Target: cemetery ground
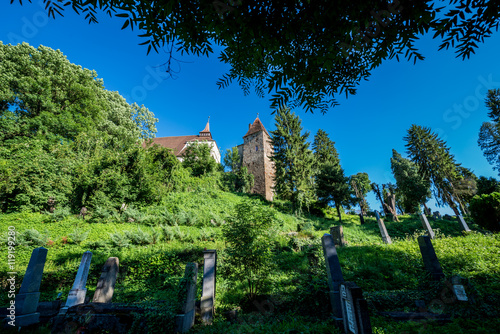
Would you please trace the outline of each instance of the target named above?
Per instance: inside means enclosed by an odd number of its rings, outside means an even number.
[[[4,241],[1,245],[0,279],[4,291],[0,297],[1,308],[8,306],[7,281],[8,276],[6,239],[9,226],[14,226],[17,234],[16,259],[16,292],[20,286],[33,249],[42,246],[48,250],[40,291],[40,301],[55,301],[59,293],[65,301],[72,286],[83,253],[90,250],[93,255],[87,282],[87,297],[92,298],[104,263],[110,256],[119,258],[120,270],[113,297],[113,303],[139,306],[146,311],[136,314],[131,333],[150,332],[173,332],[174,317],[179,311],[179,286],[187,262],[199,263],[197,301],[201,298],[204,249],[217,249],[215,315],[212,326],[203,326],[198,318],[190,333],[342,333],[333,322],[321,237],[340,221],[328,211],[323,217],[307,214],[299,216],[291,214],[286,202],[266,202],[254,196],[202,189],[196,193],[172,193],[164,199],[162,205],[128,209],[122,212],[100,208],[83,219],[59,209],[52,213],[16,213],[0,215],[0,229]],[[345,281],[355,282],[362,290],[367,301],[373,333],[493,333],[500,325],[500,235],[481,230],[477,225],[469,223],[470,232],[463,232],[457,221],[428,219],[436,235],[432,243],[447,280],[433,281],[424,266],[417,239],[426,233],[418,216],[400,216],[401,223],[383,220],[393,243],[384,245],[375,217],[366,217],[362,226],[357,215],[343,215],[342,224],[346,246],[336,248]],[[221,226],[234,215],[235,205],[248,201],[255,208],[269,208],[276,212],[277,221],[271,229],[272,262],[267,269],[271,272],[260,293],[250,302],[246,295],[246,283],[229,279],[230,268]],[[418,312],[417,304],[428,312],[449,315],[449,320],[441,322],[430,319],[415,321],[397,321],[387,316],[387,312]],[[452,276],[461,276],[469,301],[458,301],[453,298],[447,283]],[[50,325],[42,325],[23,332],[50,333]]]

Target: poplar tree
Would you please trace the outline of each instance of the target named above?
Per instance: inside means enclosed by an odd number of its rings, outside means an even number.
[[[460,194],[463,183],[473,181],[465,179],[463,171],[459,169],[460,164],[456,163],[454,157],[450,152],[444,141],[438,138],[437,134],[431,132],[430,128],[412,125],[404,138],[407,143],[406,146],[409,157],[418,167],[418,171],[425,181],[431,183],[433,188],[433,192],[438,205],[448,204],[456,214],[459,215],[458,206],[464,214],[467,212]],[[469,189],[473,187],[466,187]]]
[[[271,132],[271,142],[274,149],[274,153],[271,158],[275,165],[275,193],[281,198],[291,201],[294,211],[301,211],[302,206],[308,206],[314,199],[313,165],[314,157],[310,149],[307,140],[309,136],[308,132],[302,133],[301,119],[287,108],[277,110],[275,118],[275,124],[276,130]]]

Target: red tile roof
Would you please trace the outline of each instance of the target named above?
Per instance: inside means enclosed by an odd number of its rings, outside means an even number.
[[[258,117],[257,117],[253,123],[254,124],[251,124],[248,131],[243,138],[244,138],[250,135],[258,132],[263,131],[269,136],[269,134],[263,125]]]
[[[207,141],[211,142],[214,141],[211,136],[188,135],[190,136],[181,136],[165,137],[153,138],[153,144],[158,144],[164,147],[171,148],[175,156],[182,156],[187,142],[195,141],[196,140],[201,142],[203,141]]]

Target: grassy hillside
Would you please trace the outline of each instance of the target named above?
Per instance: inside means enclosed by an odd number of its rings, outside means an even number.
[[[16,265],[19,273],[17,283],[19,287],[33,248],[43,246],[49,249],[41,289],[41,301],[54,300],[60,291],[65,299],[74,279],[83,251],[92,250],[93,256],[87,285],[88,295],[92,298],[103,263],[109,256],[120,258],[120,274],[116,287],[113,301],[119,303],[140,303],[146,306],[157,300],[167,301],[168,314],[175,315],[177,286],[187,262],[203,263],[203,249],[217,249],[219,254],[216,299],[216,320],[212,327],[196,326],[192,332],[207,333],[236,332],[277,333],[338,333],[330,319],[331,312],[325,266],[320,237],[339,221],[328,215],[324,217],[309,216],[299,217],[287,213],[287,204],[282,202],[269,203],[255,197],[199,188],[197,193],[190,192],[169,194],[160,205],[141,208],[129,207],[125,212],[97,210],[83,220],[62,211],[53,214],[21,213],[0,215],[0,229],[5,241],[9,225],[15,227],[20,244],[16,248]],[[348,246],[337,249],[345,280],[354,282],[363,289],[370,308],[372,324],[376,333],[488,333],[499,325],[500,305],[500,235],[481,232],[473,224],[471,233],[461,233],[457,221],[430,221],[437,237],[433,243],[446,276],[461,275],[471,299],[470,303],[446,303],[444,283],[432,283],[424,268],[416,238],[424,233],[418,217],[402,216],[400,222],[385,222],[394,244],[383,245],[375,218],[367,217],[366,224],[360,225],[358,216],[345,215],[342,223]],[[272,274],[256,302],[250,303],[246,298],[243,284],[229,280],[226,274],[229,270],[221,226],[233,216],[235,207],[243,201],[250,201],[255,208],[270,207],[277,217],[269,242],[272,247]],[[423,323],[397,323],[378,315],[383,311],[416,311],[415,300],[424,300],[430,311],[447,313],[453,316],[453,323],[440,325],[427,321]],[[239,310],[238,322],[231,324],[224,317],[225,311]],[[0,280],[6,289],[7,263],[0,262]],[[0,295],[0,305],[7,305],[7,293]],[[7,254],[5,243],[1,243],[2,254]],[[149,318],[159,317],[159,311],[154,311]],[[167,323],[172,317],[161,315]],[[201,287],[201,269],[197,281]]]

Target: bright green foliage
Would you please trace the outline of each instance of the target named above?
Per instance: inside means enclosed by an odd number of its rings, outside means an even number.
[[[488,115],[491,120],[490,122],[484,122],[480,129],[478,143],[483,152],[483,153],[490,164],[494,165],[494,169],[496,169],[500,172],[500,89],[492,89],[494,90],[489,90],[486,99],[486,106],[490,109]]]
[[[494,192],[490,194],[477,195],[472,198],[470,205],[470,209],[471,215],[475,222],[480,226],[484,228],[488,229],[492,231],[500,231],[500,192]]]
[[[327,133],[320,128],[315,136],[313,144],[315,163],[317,167],[316,176],[316,194],[320,203],[327,206],[330,202],[334,202],[340,222],[342,221],[341,214],[341,207],[348,206],[352,203],[351,193],[349,185],[349,178],[344,175],[344,171],[341,166],[339,157],[334,145],[334,142],[330,140]]]
[[[246,201],[236,206],[236,213],[222,228],[223,232],[223,236],[227,244],[227,260],[230,278],[237,282],[244,282],[246,286],[247,295],[249,299],[253,300],[257,293],[262,292],[265,287],[267,279],[271,271],[271,247],[270,242],[273,235],[273,228],[276,222],[275,211],[268,208],[258,208],[252,202]]]
[[[309,144],[307,140],[309,132],[302,134],[302,128],[300,118],[293,113],[287,108],[276,111],[275,122],[276,130],[271,132],[271,140],[274,151],[272,158],[275,165],[275,184],[274,191],[280,198],[290,200],[295,211],[301,211],[302,207],[307,206],[314,200],[313,171],[314,156],[309,149]]]
[[[418,171],[424,180],[432,184],[436,200],[439,205],[447,204],[453,209],[456,215],[460,214],[457,208],[457,203],[463,213],[467,213],[463,202],[463,194],[473,192],[475,188],[474,182],[471,177],[466,176],[467,172],[463,169],[459,169],[460,165],[456,163],[454,157],[450,152],[444,141],[438,138],[437,134],[431,132],[430,128],[412,125],[405,136],[407,152],[410,158],[418,167]]]
[[[397,151],[393,149],[393,154],[391,158],[391,167],[397,186],[396,195],[399,200],[405,213],[416,213],[420,211],[420,205],[426,202],[431,196],[430,187],[430,181],[425,179],[419,174],[417,165],[410,160],[402,157]]]
[[[219,167],[216,161],[211,155],[211,145],[207,142],[196,142],[190,144],[185,150],[183,164],[184,168],[190,168],[192,176],[200,176],[212,173],[216,171]]]
[[[230,172],[226,172],[223,177],[223,181],[227,190],[233,192],[244,192],[249,193],[254,185],[254,175],[248,172],[248,168],[244,166],[241,168],[241,159],[239,155],[237,146],[231,149],[227,149],[223,159],[224,163],[224,166],[230,169]]]
[[[73,0],[64,2],[43,0],[50,17],[63,14],[66,5],[92,22],[97,22],[97,11],[101,10],[124,21],[123,28],[136,28],[140,32],[148,51],[174,50],[184,53],[207,56],[214,52],[214,45],[220,46],[219,60],[230,67],[229,72],[218,82],[223,88],[233,81],[239,83],[246,95],[253,84],[261,97],[265,91],[273,94],[271,99],[273,109],[286,104],[301,106],[308,110],[319,109],[323,112],[336,104],[336,94],[355,94],[357,84],[368,78],[373,70],[388,59],[399,58],[415,61],[425,58],[415,46],[415,41],[423,35],[429,35],[440,41],[440,48],[455,48],[458,55],[465,58],[476,50],[478,42],[491,35],[498,26],[497,2],[493,0],[449,1],[421,1],[416,4],[411,0],[388,1],[384,0],[360,1],[351,6],[343,6],[341,2],[324,1],[252,1],[247,3],[243,0],[219,1],[190,1],[168,0],[150,2],[105,0],[93,1]],[[173,75],[172,64],[175,60],[175,53],[167,52],[170,56],[165,62],[168,72]]]
[[[339,156],[337,151],[335,147],[335,143],[329,138],[327,133],[320,128],[314,138],[314,141],[312,146],[314,151],[314,156],[318,165],[321,165],[326,163],[330,163],[336,165],[340,165]]]
[[[361,173],[361,172],[351,176],[349,183],[351,186],[351,191],[355,194],[357,199],[356,204],[359,204],[362,212],[364,214],[369,211],[369,207],[366,201],[366,194],[373,189],[372,188],[371,182],[367,173]]]

